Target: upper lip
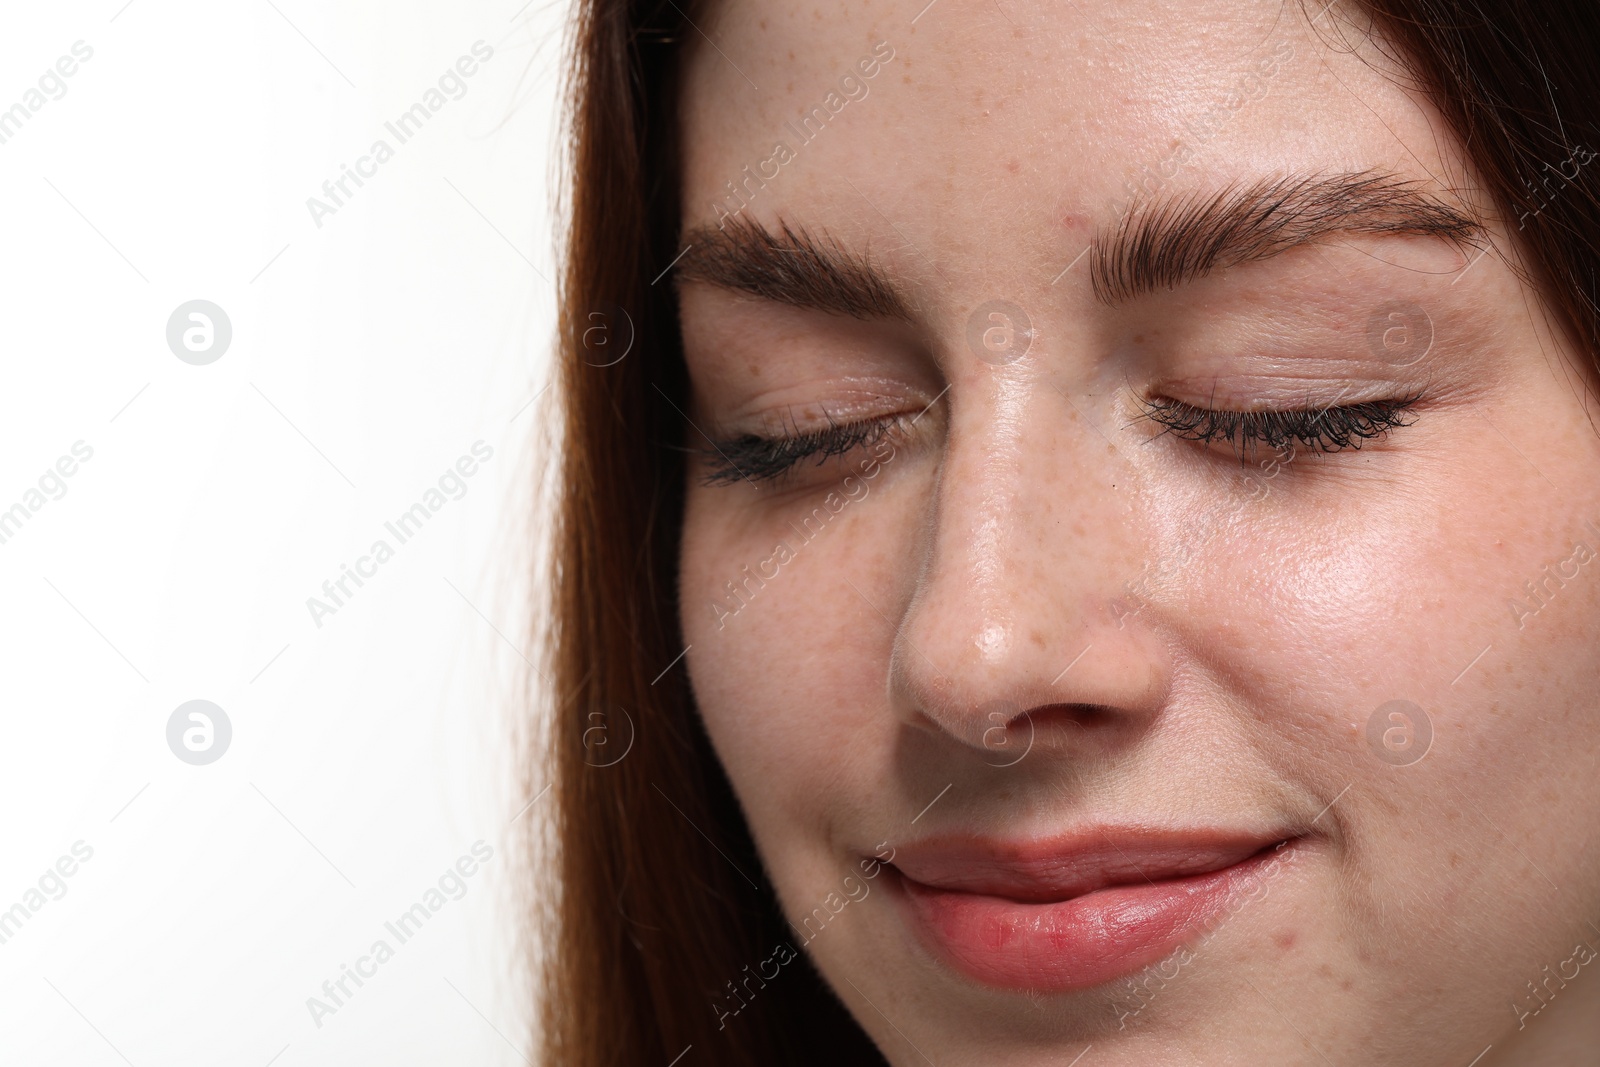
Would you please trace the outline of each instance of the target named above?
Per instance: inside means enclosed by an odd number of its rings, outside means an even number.
[[[1059,902],[1116,885],[1138,885],[1209,873],[1231,867],[1272,846],[1295,837],[1293,833],[1258,833],[1217,830],[1155,830],[1147,828],[1103,827],[1057,837],[1003,840],[964,833],[934,837],[896,848],[891,864],[905,878],[935,890],[999,897],[1027,903]]]

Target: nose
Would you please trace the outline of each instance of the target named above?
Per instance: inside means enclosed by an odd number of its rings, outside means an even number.
[[[953,398],[944,450],[920,543],[917,582],[895,633],[890,693],[904,722],[977,752],[993,765],[1022,749],[1107,744],[1131,738],[1149,723],[1171,683],[1167,651],[1154,624],[1162,585],[1142,523],[1137,468],[1126,455],[1132,444],[1112,444],[1115,420],[1089,397],[1073,398],[1050,384],[996,371]]]

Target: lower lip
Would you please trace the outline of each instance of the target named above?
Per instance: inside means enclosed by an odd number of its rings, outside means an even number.
[[[1284,854],[1293,844],[1263,851],[1238,864],[1214,872],[1144,884],[1114,886],[1056,903],[1024,903],[1004,898],[937,889],[899,877],[900,894],[915,929],[936,956],[982,984],[1011,990],[1070,991],[1108,982],[1160,961],[1204,929],[1270,857]]]

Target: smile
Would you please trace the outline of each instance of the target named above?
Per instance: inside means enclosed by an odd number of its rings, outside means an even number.
[[[1153,833],[1147,830],[1107,829],[1046,841],[1009,842],[966,836],[936,838],[900,849],[891,865],[903,914],[920,940],[938,959],[983,985],[1005,989],[1068,992],[1113,980],[1157,962],[1207,928],[1233,900],[1255,886],[1264,867],[1282,859],[1300,839],[1288,834],[1267,837],[1221,833]]]

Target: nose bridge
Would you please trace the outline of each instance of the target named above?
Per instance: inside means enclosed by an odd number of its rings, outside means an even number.
[[[952,401],[949,430],[936,490],[929,499],[922,560],[916,588],[897,632],[892,688],[904,714],[918,725],[933,726],[968,745],[983,747],[997,706],[1023,711],[1047,705],[1083,705],[1099,710],[1149,708],[1164,679],[1147,640],[1140,641],[1123,590],[1140,576],[1143,543],[1125,461],[1093,422],[1094,414],[1047,382],[998,371],[976,379]]]
[[[932,501],[932,540],[918,600],[923,610],[911,621],[910,630],[939,623],[940,632],[928,635],[949,653],[974,661],[992,661],[1015,626],[1019,589],[1014,579],[1028,564],[1026,545],[1037,543],[1041,526],[1052,521],[1040,512],[1055,512],[1055,501],[1039,497],[1040,482],[1049,477],[1039,460],[1059,469],[1068,459],[1060,454],[1029,456],[1029,425],[1038,408],[1027,382],[996,374],[994,380],[975,386],[961,398],[960,410],[954,413],[937,492]],[[951,632],[942,614],[951,598],[957,599],[972,633],[963,637]]]

